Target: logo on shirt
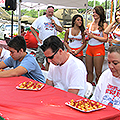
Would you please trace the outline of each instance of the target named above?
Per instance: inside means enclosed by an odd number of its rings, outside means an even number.
[[[105,94],[102,101],[103,104],[109,105],[116,108],[120,110],[120,89],[118,87],[108,84]]]
[[[53,25],[50,23],[44,23],[45,27],[44,25],[46,31],[47,30],[52,30],[50,31],[54,30],[54,25]]]

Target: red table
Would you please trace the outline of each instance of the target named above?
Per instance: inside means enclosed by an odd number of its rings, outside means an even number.
[[[16,86],[20,83],[24,81],[30,81],[31,79],[24,77],[20,76],[22,77],[1,78],[0,79],[0,113],[2,113],[4,117],[9,118],[9,120],[99,120],[120,120],[120,111],[117,110],[109,106],[108,106],[104,109],[97,111],[88,113],[84,113],[71,108],[65,105],[65,101],[66,102],[72,99],[76,100],[81,98],[81,97],[74,94],[63,91],[47,85],[39,91],[35,91],[19,90],[16,89]]]

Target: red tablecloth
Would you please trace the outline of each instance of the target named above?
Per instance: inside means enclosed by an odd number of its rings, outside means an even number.
[[[21,76],[21,77],[1,78],[0,79],[0,113],[2,113],[4,117],[9,118],[9,120],[99,120],[120,120],[120,111],[117,110],[109,106],[108,106],[104,109],[97,111],[88,113],[84,113],[71,108],[65,105],[65,101],[66,102],[72,99],[76,100],[81,98],[81,97],[74,94],[63,91],[47,85],[39,91],[34,91],[18,90],[17,91],[16,86],[20,83],[24,81],[30,81],[30,79]]]

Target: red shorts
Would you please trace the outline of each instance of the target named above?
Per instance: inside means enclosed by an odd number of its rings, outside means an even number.
[[[83,56],[83,50],[79,52],[76,56],[77,57]],[[80,48],[69,48],[73,50],[78,50]],[[67,51],[68,53],[68,50]]]
[[[105,49],[104,44],[102,44],[100,45],[92,46],[88,45],[86,52],[87,55],[95,57],[93,56],[105,56]]]

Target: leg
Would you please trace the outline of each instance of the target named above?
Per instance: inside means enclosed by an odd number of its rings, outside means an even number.
[[[48,71],[49,69],[49,64],[50,64],[47,59],[46,57],[46,59],[45,70]]]
[[[87,81],[91,83],[92,83],[93,79],[94,75],[93,77],[93,65],[94,67],[93,62],[93,57],[86,54],[86,62],[87,76]]]
[[[40,67],[42,68],[44,62],[45,56],[43,52],[40,47],[39,45],[36,53],[36,59]]]
[[[97,83],[100,76],[102,72],[102,68],[104,60],[104,56],[95,56],[94,59],[94,63],[96,76],[96,83]]]

